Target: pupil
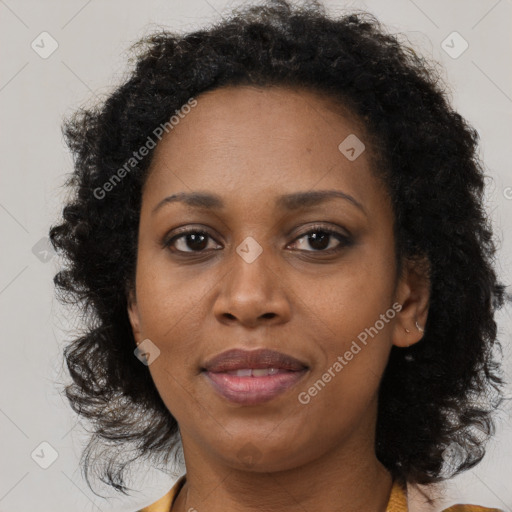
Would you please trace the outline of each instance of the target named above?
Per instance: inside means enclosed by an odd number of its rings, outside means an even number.
[[[329,233],[321,232],[322,231],[309,235],[309,240],[308,240],[311,246],[312,247],[316,249],[324,249],[329,246],[328,245],[328,240],[330,236],[330,234]],[[322,233],[319,237],[317,233]]]
[[[203,234],[188,234],[187,237],[187,244],[189,248],[197,250],[205,248],[207,244],[205,242],[207,237]]]

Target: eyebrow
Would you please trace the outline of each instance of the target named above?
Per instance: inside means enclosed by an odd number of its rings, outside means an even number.
[[[317,191],[311,191],[299,192],[278,196],[275,203],[277,207],[283,210],[292,211],[307,207],[312,207],[332,199],[338,198],[348,201],[358,208],[367,216],[366,210],[360,202],[350,195],[338,190],[319,190]],[[159,209],[165,205],[178,202],[183,203],[191,207],[218,210],[224,208],[225,204],[221,197],[217,195],[208,193],[196,192],[188,193],[182,192],[166,197],[153,208],[152,214],[155,214]]]

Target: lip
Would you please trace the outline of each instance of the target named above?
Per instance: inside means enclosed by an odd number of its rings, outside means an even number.
[[[306,364],[296,358],[280,352],[268,349],[260,349],[248,351],[241,349],[231,349],[220,354],[207,361],[204,365],[203,370],[214,373],[230,371],[247,368],[261,369],[264,368],[275,368],[293,371],[300,371],[309,367]]]
[[[285,392],[302,380],[309,368],[306,364],[291,356],[275,351],[267,349],[261,349],[249,351],[238,349],[233,349],[222,353],[206,362],[202,372],[216,392],[231,402],[243,405],[257,405],[268,401]],[[228,372],[249,368],[254,369],[274,368],[273,374],[261,376],[238,376]]]

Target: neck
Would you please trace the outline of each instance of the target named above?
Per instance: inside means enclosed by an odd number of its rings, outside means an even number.
[[[213,458],[209,458],[193,449],[183,440],[184,453],[187,469],[186,481],[174,504],[172,512],[200,511],[217,512],[254,512],[264,510],[268,512],[295,512],[299,510],[342,510],[346,512],[358,512],[362,510],[371,510],[377,512],[385,512],[392,486],[391,475],[375,456],[372,443],[361,450],[360,435],[355,443],[346,443],[310,463],[285,470],[275,471],[237,469],[221,464]]]

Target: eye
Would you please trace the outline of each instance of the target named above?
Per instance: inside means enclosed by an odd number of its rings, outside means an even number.
[[[328,253],[335,252],[346,246],[350,245],[350,238],[347,236],[335,230],[320,226],[316,226],[311,229],[297,238],[294,244],[299,244],[299,249],[304,250],[307,252],[321,252]],[[332,247],[333,238],[338,239],[338,244]],[[302,249],[308,245],[314,249],[312,250]]]
[[[350,245],[350,238],[347,236],[335,230],[322,226],[315,226],[297,238],[292,245],[298,245],[300,250],[304,250],[307,252],[316,252],[331,253],[340,250],[344,247]],[[207,252],[207,250],[217,250],[221,246],[208,247],[208,241],[213,239],[207,231],[196,229],[186,229],[163,242],[163,246],[176,253],[194,253]],[[332,241],[337,238],[338,244],[332,247]],[[303,249],[309,245],[313,250]]]
[[[214,240],[206,231],[195,229],[190,229],[186,230],[182,230],[180,234],[176,235],[164,242],[163,246],[169,248],[173,252],[186,252],[184,253],[204,252],[208,245],[208,239]],[[188,248],[192,250],[187,250]]]

